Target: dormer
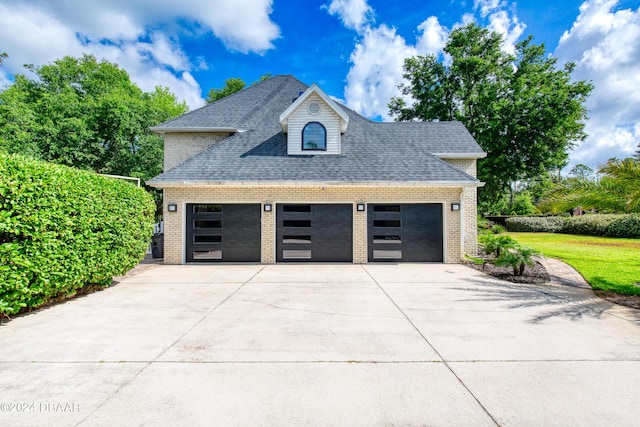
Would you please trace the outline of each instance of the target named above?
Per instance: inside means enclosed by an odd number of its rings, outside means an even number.
[[[315,84],[313,84],[304,92],[280,115],[279,120],[283,130],[287,137],[287,155],[314,155],[341,154],[341,135],[346,131],[349,121],[349,117],[344,110]]]

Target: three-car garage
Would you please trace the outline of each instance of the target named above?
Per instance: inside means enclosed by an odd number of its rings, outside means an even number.
[[[276,203],[275,208],[275,262],[354,262],[354,218],[366,218],[366,241],[368,262],[443,262],[443,203],[369,203],[364,211],[358,211],[354,203],[331,204],[313,203]],[[186,262],[261,262],[263,239],[262,233],[263,205],[258,203],[236,204],[194,204],[186,204]]]

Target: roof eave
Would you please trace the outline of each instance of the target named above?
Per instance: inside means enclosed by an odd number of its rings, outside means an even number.
[[[485,158],[487,155],[487,153],[484,152],[480,153],[433,153],[434,156],[443,159],[476,159]]]
[[[485,183],[477,180],[461,181],[205,181],[189,180],[177,181],[151,180],[146,184],[159,188],[171,188],[191,186],[209,187],[224,186],[260,187],[267,186],[335,186],[354,187],[352,186],[365,187],[379,186],[388,187],[392,186],[403,187],[454,187],[458,188],[463,187],[483,187]]]
[[[160,133],[186,133],[184,132],[193,133],[235,133],[243,130],[237,128],[231,127],[175,127],[159,126],[155,126],[150,128],[153,132]]]

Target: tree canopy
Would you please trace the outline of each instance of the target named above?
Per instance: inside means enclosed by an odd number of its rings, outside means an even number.
[[[206,100],[207,103],[211,103],[237,92],[245,88],[246,86],[246,82],[240,78],[230,78],[225,81],[225,86],[221,88],[214,88],[210,89],[207,95]],[[254,85],[258,83],[269,79],[272,77],[271,73],[267,73],[262,75],[259,80],[251,84]]]
[[[406,59],[404,66],[405,83],[399,86],[405,96],[411,96],[410,104],[402,97],[393,98],[389,104],[390,114],[400,121],[458,120],[463,123],[487,153],[487,158],[479,160],[478,177],[487,184],[481,192],[481,199],[487,201],[498,200],[513,182],[538,176],[545,171],[566,166],[569,149],[585,138],[584,125],[586,110],[583,104],[592,89],[591,84],[583,81],[571,82],[571,75],[574,65],[570,63],[559,69],[556,65],[556,59],[549,56],[542,45],[535,45],[531,36],[517,44],[515,55],[503,51],[503,40],[501,35],[470,23],[453,31],[444,49],[448,60],[439,60],[435,55],[419,56]]]
[[[167,88],[157,87],[152,92],[144,92],[130,80],[129,75],[115,64],[104,60],[99,62],[93,55],[84,55],[78,58],[68,56],[43,66],[26,66],[36,77],[30,78],[22,74],[16,75],[13,83],[0,94],[0,149],[10,153],[26,154],[39,159],[103,173],[138,177],[147,180],[161,172],[163,163],[163,145],[162,138],[150,131],[149,127],[185,113],[188,109],[186,103],[177,101],[176,97]]]
[[[207,95],[206,100],[207,103],[211,103],[241,90],[247,85],[241,78],[230,78],[225,81],[225,86],[221,88],[214,88],[210,89]]]

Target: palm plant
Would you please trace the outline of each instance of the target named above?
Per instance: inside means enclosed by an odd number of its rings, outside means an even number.
[[[598,173],[602,175],[599,179],[577,178],[569,178],[558,184],[549,192],[538,207],[553,212],[565,212],[577,206],[581,206],[586,209],[595,209],[602,212],[640,212],[640,160],[633,158],[628,158],[623,160],[611,159],[599,167]]]
[[[511,266],[513,269],[514,276],[522,276],[524,273],[527,265],[532,267],[534,264],[533,257],[540,254],[533,249],[528,247],[517,246],[504,252],[493,262],[497,266]]]
[[[500,256],[506,249],[517,247],[517,243],[512,237],[507,235],[502,235],[486,234],[479,237],[480,242],[483,246],[485,254],[494,254],[496,258]]]

